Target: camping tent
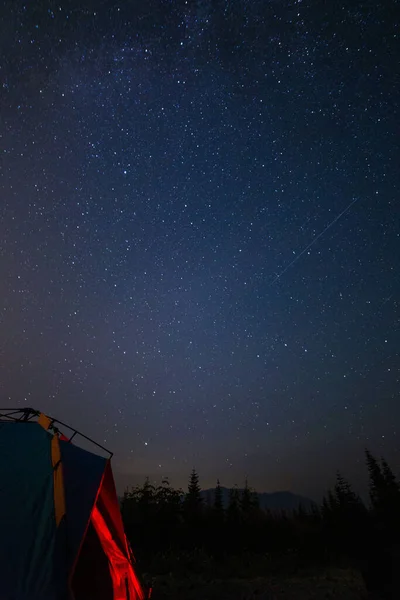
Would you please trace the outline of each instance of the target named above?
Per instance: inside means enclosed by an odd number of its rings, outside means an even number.
[[[78,432],[68,438],[55,426],[57,422],[31,409],[4,414],[0,410],[0,600],[144,600],[144,593],[132,565],[133,559],[124,531],[109,458],[104,457],[84,449],[70,441]]]

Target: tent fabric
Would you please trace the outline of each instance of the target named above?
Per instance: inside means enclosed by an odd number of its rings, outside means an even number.
[[[114,596],[115,600],[125,599],[126,595],[126,589],[130,584],[129,564],[113,538],[99,509],[95,506],[92,516],[92,522],[102,547],[110,562],[110,571],[114,592]]]
[[[120,549],[126,556],[129,556],[129,552],[126,539],[119,505],[115,504],[114,500],[117,494],[116,493],[115,485],[110,462],[108,462],[105,470],[102,484],[98,499],[97,504],[106,522],[107,526],[110,530]]]
[[[46,430],[48,430],[52,422],[52,421],[48,416],[43,413],[40,413],[38,420],[38,423]]]
[[[66,505],[66,529],[68,553],[67,561],[69,572],[76,563],[83,538],[90,519],[90,515],[96,500],[107,462],[105,458],[98,456],[68,442],[60,441],[61,461],[63,468]]]
[[[71,585],[74,600],[87,600],[91,598],[98,600],[106,600],[114,597],[113,584],[109,567],[109,561],[102,547],[98,536],[92,523],[90,523],[85,536],[84,542],[80,551],[79,560],[74,570]]]
[[[104,476],[103,481],[95,508],[92,515],[92,521],[104,549],[110,561],[110,568],[115,590],[115,600],[122,600],[127,597],[127,589],[128,591],[128,598],[134,598],[143,599],[143,593],[139,582],[130,561],[130,552],[123,526],[119,505],[115,503],[116,493],[115,485],[110,462],[108,462]]]
[[[59,440],[57,436],[53,436],[51,443],[51,449],[53,472],[54,498],[55,510],[56,526],[58,527],[66,512],[65,499],[64,477],[63,472],[63,465],[61,461],[61,456]]]
[[[119,507],[110,461],[80,448],[47,430],[48,422],[41,416],[41,422],[0,422],[0,506],[1,522],[0,545],[0,600],[91,600],[144,600],[144,593],[132,565]]]
[[[55,592],[52,557],[56,541],[56,524],[54,516],[53,472],[51,458],[51,435],[39,426],[33,426],[29,423],[6,423],[0,423],[0,508],[1,520],[0,543],[0,597],[5,600],[13,598],[20,600],[54,600]]]

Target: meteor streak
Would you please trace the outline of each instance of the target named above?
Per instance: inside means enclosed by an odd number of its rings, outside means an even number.
[[[329,223],[327,227],[322,230],[318,235],[316,235],[310,243],[279,273],[277,274],[272,282],[272,284],[282,277],[283,274],[294,264],[298,261],[300,257],[316,243],[318,239],[322,237],[343,215],[347,212],[358,199],[359,198],[355,198],[350,204]]]

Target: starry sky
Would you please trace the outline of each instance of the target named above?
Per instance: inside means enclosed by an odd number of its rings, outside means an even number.
[[[193,465],[198,469],[202,486],[243,484],[245,477],[260,491],[288,490],[316,497],[332,482],[337,467],[358,486],[363,486],[363,448],[384,456],[400,471],[399,324],[399,43],[395,17],[396,1],[244,0],[127,0],[37,1],[5,0],[0,11],[0,376],[1,406],[32,406],[68,422],[111,449],[118,486],[168,475],[173,485],[184,487]]]

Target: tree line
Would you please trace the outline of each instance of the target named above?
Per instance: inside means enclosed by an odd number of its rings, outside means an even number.
[[[187,492],[173,488],[166,478],[156,487],[147,478],[143,485],[134,487],[126,491],[122,500],[121,509],[127,534],[139,563],[151,569],[156,557],[171,557],[167,569],[202,569],[204,564],[222,566],[236,558],[238,569],[251,568],[258,564],[258,558],[268,559],[271,572],[279,571],[292,572],[305,567],[323,565],[351,566],[360,570],[369,589],[378,591],[385,597],[391,597],[394,573],[400,570],[400,485],[385,459],[378,460],[366,449],[365,460],[369,478],[369,503],[365,504],[346,479],[338,472],[333,487],[327,493],[320,506],[314,505],[309,511],[300,506],[293,512],[273,512],[260,508],[257,494],[246,482],[243,489],[233,488],[230,492],[228,505],[224,506],[221,486],[218,481],[212,497],[203,498],[198,474],[194,468],[190,475]]]

